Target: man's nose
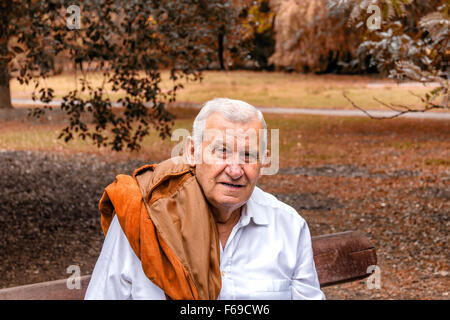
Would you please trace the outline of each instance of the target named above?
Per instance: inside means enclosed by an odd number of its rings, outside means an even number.
[[[239,178],[242,176],[244,172],[241,166],[237,163],[233,162],[233,163],[228,164],[226,168],[225,167],[225,172],[234,180],[240,179]]]

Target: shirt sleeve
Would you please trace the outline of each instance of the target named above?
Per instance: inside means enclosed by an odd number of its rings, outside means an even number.
[[[299,239],[297,251],[297,265],[293,275],[291,291],[292,289],[292,300],[304,300],[308,299],[315,300],[325,300],[325,295],[321,290],[314,262],[311,238],[309,230],[306,221],[303,220],[303,225],[301,229]]]
[[[93,271],[85,296],[85,300],[115,300],[138,299],[165,299],[164,292],[150,281],[143,272],[141,262],[132,249],[124,233],[116,216],[114,216],[105,238],[101,252]]]

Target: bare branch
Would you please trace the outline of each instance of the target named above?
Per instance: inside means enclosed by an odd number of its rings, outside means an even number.
[[[405,110],[410,110],[410,108],[406,106],[400,105],[398,105],[388,104],[374,97],[373,99],[377,102],[390,109],[397,112],[401,112]],[[402,110],[398,110],[398,108],[404,109]]]
[[[408,107],[401,105],[390,105],[375,98],[374,99],[381,104],[389,108],[397,113],[391,116],[374,116],[371,114],[366,110],[359,106],[348,97],[345,92],[343,92],[343,96],[351,103],[353,107],[361,111],[371,118],[374,119],[380,120],[385,119],[392,119],[400,116],[407,113],[415,113],[422,112],[420,113],[426,112],[433,109],[443,109],[444,107],[440,105],[432,105],[423,109],[412,109]],[[405,110],[399,110],[394,108],[402,108]]]
[[[397,117],[401,114],[402,114],[402,111],[398,112],[400,113],[389,117],[376,117],[372,115],[368,112],[359,106],[355,103],[343,92],[344,98],[348,100],[352,105],[355,108],[365,113],[369,118],[374,119],[380,120],[383,119],[391,119]]]
[[[414,93],[413,91],[409,90],[408,91],[409,93],[418,98],[424,103],[426,103],[426,100],[422,97],[419,95]]]

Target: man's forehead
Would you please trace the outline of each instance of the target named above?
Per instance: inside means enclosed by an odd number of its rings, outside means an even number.
[[[239,145],[252,145],[256,148],[258,148],[258,144],[260,140],[261,131],[263,128],[261,123],[256,116],[250,120],[245,122],[233,122],[224,118],[220,113],[213,113],[208,117],[203,134],[203,143],[225,144],[227,145],[235,143]]]
[[[237,129],[242,128],[244,131],[248,128],[252,128],[257,129],[262,127],[261,123],[256,115],[247,121],[239,121],[235,122],[227,119],[221,114],[218,112],[213,112],[206,120],[205,129],[217,129],[221,130],[232,129]]]
[[[222,129],[212,128],[210,129],[206,129],[204,133],[204,141],[216,141],[226,143],[234,141],[245,142],[254,141],[258,140],[260,134],[258,129],[252,128],[245,128],[247,129],[239,128],[230,128]]]

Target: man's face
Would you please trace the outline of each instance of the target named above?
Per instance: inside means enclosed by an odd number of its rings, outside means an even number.
[[[218,113],[213,113],[208,118],[206,122],[205,133],[202,145],[201,154],[202,158],[200,162],[196,164],[196,177],[203,190],[208,201],[212,206],[220,210],[233,211],[245,204],[250,197],[253,191],[260,174],[261,168],[261,160],[259,157],[259,130],[263,128],[260,122],[256,117],[250,121],[243,123],[234,123],[227,120]]]

